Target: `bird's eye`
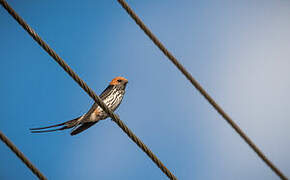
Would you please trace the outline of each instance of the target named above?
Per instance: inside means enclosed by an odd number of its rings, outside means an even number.
[[[116,80],[119,82],[122,82],[122,80],[120,79]]]

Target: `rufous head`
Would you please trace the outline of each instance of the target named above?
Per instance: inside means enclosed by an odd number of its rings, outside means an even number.
[[[129,82],[128,81],[126,78],[122,77],[117,77],[113,79],[110,83],[110,85],[122,85],[120,84],[125,85]]]

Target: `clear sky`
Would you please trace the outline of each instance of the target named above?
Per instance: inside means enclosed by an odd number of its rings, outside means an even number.
[[[98,94],[106,87],[111,79],[116,76],[125,76],[129,81],[127,92],[122,104],[116,112],[121,118],[143,141],[179,179],[201,179],[246,180],[262,179],[267,180],[278,179],[274,173],[268,168],[233,130],[140,30],[116,1],[101,0],[97,1],[68,1],[7,0],[11,5],[36,31],[88,84]],[[160,39],[235,121],[263,151],[286,175],[290,178],[290,113],[290,71],[290,1],[256,0],[233,1],[227,0],[185,0],[133,1],[127,1],[136,12]],[[112,120],[102,121],[78,136],[71,137],[67,131],[44,134],[30,134],[29,128],[49,125],[69,120],[86,112],[93,103],[91,99],[39,46],[1,7],[0,12],[0,83],[1,115],[0,128],[37,167],[50,179],[102,179],[106,180],[119,179],[166,179],[166,177],[152,162],[122,131]],[[0,142],[0,179],[35,179],[35,177],[4,144]]]

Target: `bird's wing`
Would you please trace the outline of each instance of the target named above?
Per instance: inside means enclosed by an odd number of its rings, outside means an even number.
[[[101,94],[100,97],[103,101],[107,96],[109,96],[112,91],[111,90],[113,89],[113,85],[109,85]]]
[[[71,134],[72,136],[77,134],[87,129],[99,121],[94,121],[96,122],[90,122],[84,123],[71,132]]]
[[[109,96],[111,91],[113,87],[114,86],[110,85],[100,94],[100,98],[103,100]],[[87,113],[92,113],[99,105],[96,103],[94,103]]]

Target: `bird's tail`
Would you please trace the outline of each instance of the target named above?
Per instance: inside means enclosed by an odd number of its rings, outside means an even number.
[[[37,128],[30,128],[31,132],[32,133],[36,133],[51,132],[61,130],[68,129],[73,127],[77,125],[78,124],[78,120],[82,117],[77,117],[79,118],[76,118],[72,120],[67,121],[59,124],[43,127]],[[62,127],[54,129],[48,129],[50,128],[57,127],[61,126],[62,126]],[[43,130],[44,129],[46,130]]]

